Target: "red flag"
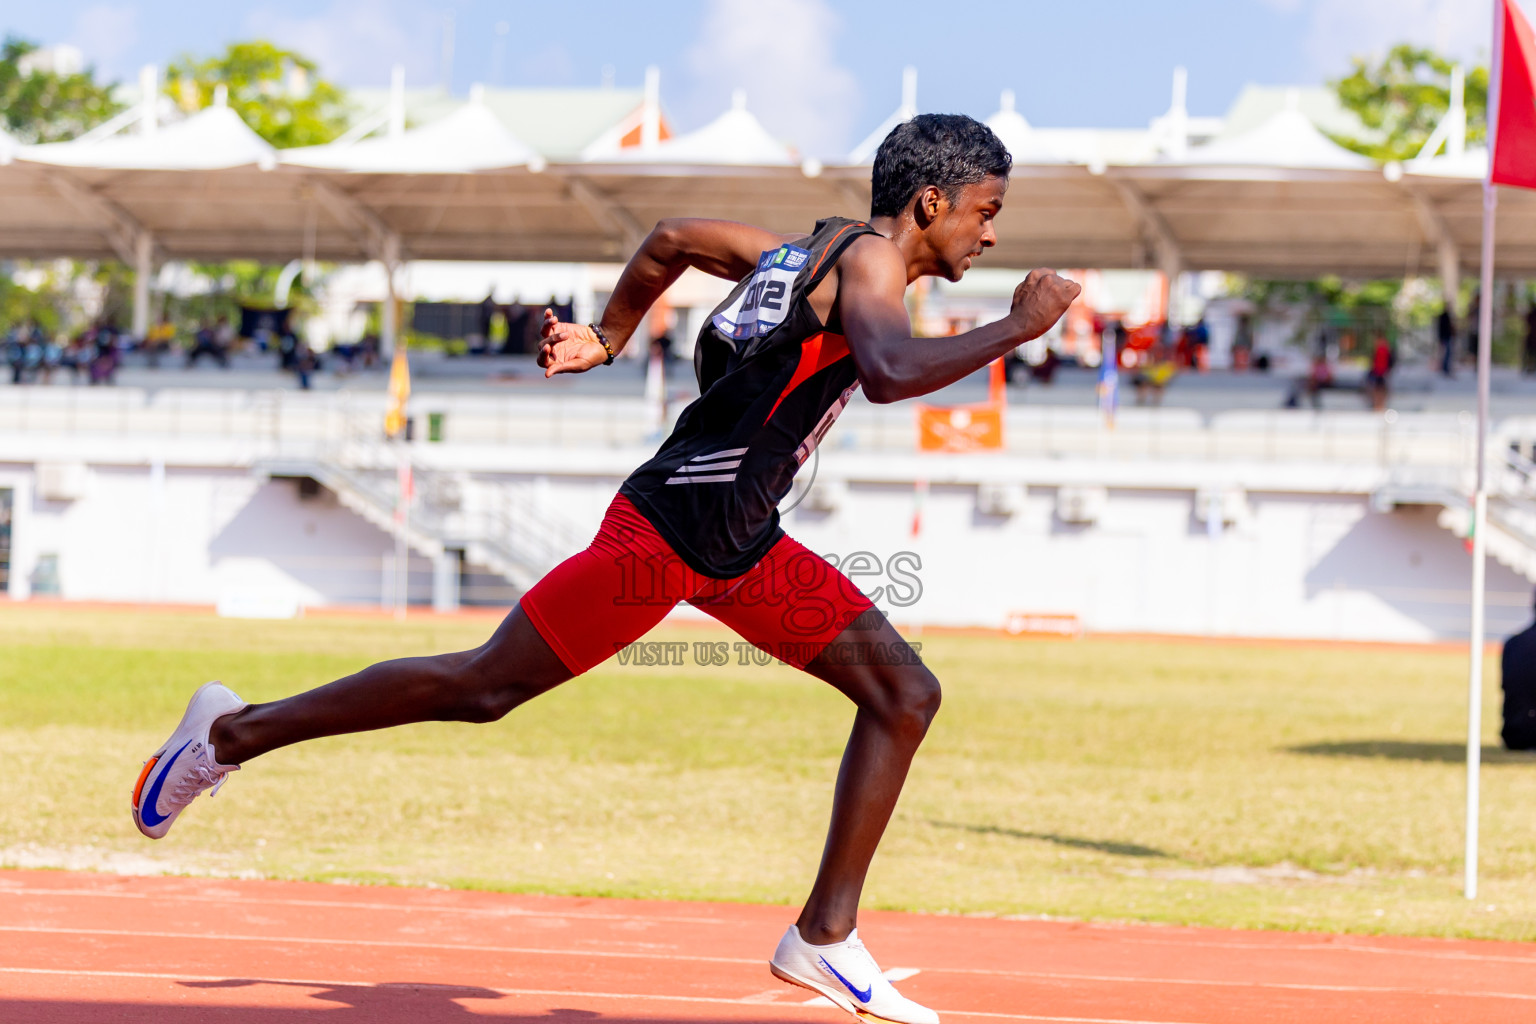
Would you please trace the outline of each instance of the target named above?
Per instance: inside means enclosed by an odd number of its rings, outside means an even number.
[[[1500,35],[1502,53],[1495,55],[1498,72],[1497,122],[1494,132],[1490,179],[1493,183],[1536,189],[1536,34],[1514,0],[1500,0],[1502,23]]]

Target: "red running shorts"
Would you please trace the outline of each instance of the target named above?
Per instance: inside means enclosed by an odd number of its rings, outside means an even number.
[[[521,597],[520,607],[565,665],[578,676],[651,631],[677,603],[684,600],[733,629],[747,641],[780,660],[804,669],[829,643],[873,605],[843,573],[793,539],[784,535],[750,571],[735,579],[717,580],[690,569],[642,514],[621,494],[610,505],[591,546],[559,564]]]

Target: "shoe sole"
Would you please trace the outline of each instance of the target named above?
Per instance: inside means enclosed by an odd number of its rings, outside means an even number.
[[[813,992],[831,1001],[839,1008],[861,1019],[865,1016],[845,995],[832,988],[823,986],[815,982],[805,980],[791,974],[770,960],[769,965],[771,973],[782,982]]]
[[[834,1005],[862,1021],[880,1022],[880,1024],[902,1024],[867,1010],[854,1006],[846,995],[831,987],[824,987],[819,983],[794,976],[769,960],[770,971],[779,981],[810,991],[831,1001]]]

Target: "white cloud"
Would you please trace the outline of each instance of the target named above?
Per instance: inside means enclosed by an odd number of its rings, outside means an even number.
[[[270,40],[315,60],[326,78],[348,85],[380,85],[388,82],[392,64],[404,64],[408,84],[418,86],[438,82],[442,26],[441,20],[413,5],[352,0],[333,0],[329,8],[311,16],[297,17],[260,7],[246,17],[243,30],[249,35]]]
[[[1335,77],[1348,72],[1351,56],[1378,57],[1394,44],[1408,42],[1431,47],[1444,54],[1470,61],[1485,61],[1491,46],[1491,3],[1487,0],[1312,0],[1305,46],[1311,71],[1320,77]],[[1275,5],[1286,0],[1265,0]]]
[[[124,59],[138,40],[139,11],[136,5],[103,3],[93,5],[79,12],[74,19],[69,42],[79,47],[88,63],[95,65],[103,78],[130,77],[135,68],[125,66]]]
[[[695,84],[686,109],[701,120],[711,118],[727,109],[732,89],[747,89],[749,108],[772,134],[797,146],[804,155],[843,156],[849,146],[852,119],[859,107],[859,90],[854,74],[836,62],[833,43],[841,24],[823,0],[709,0],[700,35],[685,58]]]

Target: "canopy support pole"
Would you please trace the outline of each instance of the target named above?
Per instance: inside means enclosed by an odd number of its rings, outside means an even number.
[[[309,177],[308,183],[315,197],[339,221],[353,233],[361,248],[377,256],[382,249],[385,240],[392,232],[386,223],[369,207],[341,188],[318,177]]]
[[[148,231],[140,231],[134,239],[134,267],[135,275],[133,297],[131,334],[135,339],[142,340],[146,337],[149,326],[150,279],[153,271],[153,238]]]
[[[139,222],[122,208],[93,189],[77,181],[61,169],[53,169],[45,178],[56,192],[73,206],[100,224],[100,229],[114,252],[124,264],[132,265],[137,261],[136,240],[148,232]]]
[[[1177,283],[1186,265],[1180,245],[1166,221],[1147,198],[1130,182],[1110,177],[1111,183],[1138,224],[1143,235],[1150,240],[1159,271],[1165,276],[1162,295],[1165,320],[1172,322],[1172,304]]]
[[[1455,317],[1459,317],[1460,265],[1460,255],[1453,236],[1441,213],[1430,200],[1417,190],[1413,190],[1411,194],[1415,211],[1426,241],[1436,247],[1437,265],[1445,307]]]
[[[398,343],[399,331],[399,307],[396,289],[396,276],[401,260],[401,240],[399,235],[389,231],[383,238],[381,257],[386,277],[386,296],[381,319],[381,355],[387,358],[392,357]]]
[[[636,252],[648,233],[631,213],[618,202],[601,192],[583,177],[572,175],[565,179],[569,194],[605,228],[620,235],[623,254],[626,258]]]

